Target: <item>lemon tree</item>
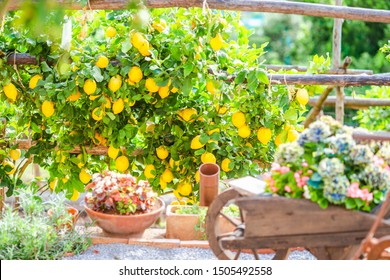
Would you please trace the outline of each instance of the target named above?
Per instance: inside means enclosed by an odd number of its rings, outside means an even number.
[[[23,108],[18,124],[29,128],[28,136],[37,144],[26,151],[26,155],[34,155],[34,160],[50,172],[49,183],[56,192],[66,190],[70,198],[73,193],[82,192],[92,173],[108,168],[116,169],[121,172],[130,172],[140,179],[147,179],[155,189],[161,193],[173,190],[178,198],[187,197],[194,201],[199,189],[199,166],[207,161],[220,164],[223,179],[257,173],[272,161],[276,145],[294,139],[300,122],[305,108],[306,97],[300,94],[298,99],[285,85],[270,85],[266,74],[261,66],[265,45],[248,46],[249,31],[239,23],[240,14],[197,9],[173,9],[114,11],[80,11],[67,13],[73,27],[70,51],[62,50],[58,41],[49,40],[47,34],[36,35],[14,27],[19,13],[6,16],[0,42],[3,51],[27,53],[41,57],[43,62],[18,69],[2,63],[0,87],[1,101]],[[108,147],[108,156],[87,154],[87,148],[98,145]],[[76,147],[80,148],[81,154],[69,153]]]

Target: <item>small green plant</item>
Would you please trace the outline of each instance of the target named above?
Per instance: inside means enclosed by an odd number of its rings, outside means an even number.
[[[201,238],[202,240],[206,240],[207,239],[206,232],[205,221],[208,207],[201,207],[196,204],[194,204],[189,206],[183,207],[178,207],[174,213],[181,214],[199,215],[198,223],[195,226],[195,230],[201,232],[202,236]]]
[[[89,238],[85,234],[81,234],[77,230],[59,226],[70,222],[71,218],[66,209],[64,201],[64,197],[59,195],[49,202],[45,202],[31,190],[24,190],[19,192],[20,202],[20,207],[19,211],[15,211],[10,207],[6,207],[3,213],[0,222],[0,259],[11,260],[49,260],[60,259],[68,253],[78,254],[85,250],[90,244]],[[49,217],[47,213],[48,208],[52,210],[53,215]]]
[[[234,204],[230,204],[229,206],[223,208],[222,212],[226,215],[230,217],[234,217],[235,218],[240,217],[240,211],[238,206]]]

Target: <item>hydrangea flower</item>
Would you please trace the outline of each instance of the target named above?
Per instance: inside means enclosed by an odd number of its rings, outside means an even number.
[[[347,134],[337,134],[325,140],[325,142],[329,144],[329,148],[332,149],[335,154],[340,153],[345,154],[349,154],[352,149],[355,145],[355,141],[353,140],[351,135]]]
[[[281,144],[278,149],[275,155],[275,160],[280,164],[284,165],[302,160],[302,155],[303,157],[304,151],[303,149],[298,143],[294,142],[290,144]]]
[[[328,199],[328,201],[329,201],[335,204],[341,204],[345,202],[347,191],[350,185],[350,183],[348,179],[345,175],[341,175],[330,179],[325,179],[324,182],[324,186],[323,193],[324,197]]]
[[[370,148],[368,146],[364,145],[356,145],[351,149],[350,156],[354,164],[368,164],[373,161],[374,157],[374,155]]]
[[[318,173],[324,178],[333,178],[342,175],[344,172],[345,167],[341,160],[337,158],[326,158],[320,161],[318,168]]]

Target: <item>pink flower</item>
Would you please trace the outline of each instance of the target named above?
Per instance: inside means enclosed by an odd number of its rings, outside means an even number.
[[[303,162],[302,165],[302,167],[306,168],[307,166],[308,168],[308,163],[307,162]]]
[[[280,165],[277,163],[273,162],[272,164],[271,171],[280,171]]]
[[[294,173],[294,177],[296,180],[300,178],[300,173],[296,172]]]
[[[306,176],[304,176],[300,179],[305,183],[310,180],[310,177]]]
[[[280,173],[283,174],[284,174],[290,171],[290,168],[286,166],[282,166],[280,169]]]
[[[263,175],[263,179],[266,181],[270,181],[272,178],[271,174],[269,173],[264,173]]]
[[[364,201],[369,202],[373,200],[373,193],[370,193],[367,188],[361,189],[359,187],[359,183],[355,182],[351,184],[347,191],[347,196],[353,198],[359,198],[363,200]]]
[[[284,188],[285,191],[289,193],[291,192],[291,189],[287,184]]]
[[[274,193],[276,193],[278,190],[278,188],[273,185],[271,186],[270,187],[271,191]]]
[[[313,170],[309,170],[306,172],[310,175],[313,174]]]

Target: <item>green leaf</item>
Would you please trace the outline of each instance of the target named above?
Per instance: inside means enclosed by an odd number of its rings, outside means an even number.
[[[187,77],[192,71],[194,67],[195,66],[191,63],[188,63],[184,65],[184,77]]]
[[[354,209],[356,206],[355,199],[351,198],[347,198],[345,202],[346,208],[349,209]]]
[[[125,40],[123,41],[122,42],[121,51],[125,53],[127,53],[132,47],[131,42],[130,44],[130,40]]]
[[[106,114],[111,120],[115,120],[115,115],[113,113],[109,112],[106,113]]]
[[[318,204],[321,208],[326,209],[328,207],[328,203],[329,204],[327,199],[323,198],[322,198],[316,202],[318,203]]]
[[[101,71],[99,67],[95,66],[94,66],[91,73],[94,78],[97,81],[95,82],[99,82],[103,81],[104,78],[103,77],[101,74]]]
[[[210,139],[210,138],[206,133],[202,133],[200,136],[199,140],[202,145],[206,144]]]
[[[245,80],[247,73],[246,71],[242,71],[238,73],[235,79],[235,83],[238,84],[242,84]]]
[[[192,90],[193,84],[192,86],[192,82],[190,78],[186,78],[184,81],[182,90],[185,95],[189,95]]]
[[[256,74],[258,80],[263,83],[265,84],[269,84],[269,80],[267,75],[264,71],[260,70],[258,70],[257,72],[257,76]]]
[[[293,108],[288,109],[284,114],[284,118],[287,120],[294,121],[298,118],[297,111]]]

